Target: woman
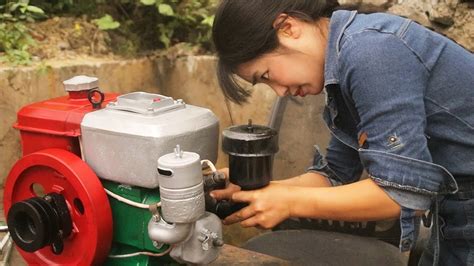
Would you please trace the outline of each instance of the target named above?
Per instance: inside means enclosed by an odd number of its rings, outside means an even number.
[[[317,218],[350,221],[362,221],[400,218],[401,226],[400,251],[410,250],[415,242],[421,215],[430,209],[444,226],[438,226],[438,219],[434,219],[432,238],[421,263],[452,265],[474,265],[474,56],[454,42],[407,19],[385,14],[362,15],[354,11],[331,11],[337,5],[315,0],[286,0],[276,1],[254,0],[223,0],[217,12],[213,28],[213,37],[218,56],[218,79],[226,98],[242,104],[250,94],[234,79],[236,75],[251,83],[266,83],[280,96],[290,95],[301,96],[325,92],[327,101],[324,118],[333,136],[325,158],[318,153],[307,173],[287,180],[274,182],[262,190],[239,192],[236,186],[212,193],[216,199],[230,198],[234,201],[250,203],[247,207],[231,215],[223,221],[227,224],[238,222],[245,227],[255,226],[271,228],[289,217]],[[367,171],[370,178],[359,181],[363,168]]]

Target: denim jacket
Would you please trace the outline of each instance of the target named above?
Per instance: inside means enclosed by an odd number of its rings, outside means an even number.
[[[415,210],[428,210],[436,197],[457,192],[456,179],[474,178],[474,56],[452,41],[408,19],[386,14],[361,15],[354,11],[336,11],[331,18],[325,65],[325,81],[326,105],[323,117],[332,135],[325,159],[316,151],[313,166],[307,170],[325,173],[334,186],[358,181],[363,170],[401,206],[401,233],[400,250],[405,251],[411,249],[416,240],[419,220],[415,215]]]

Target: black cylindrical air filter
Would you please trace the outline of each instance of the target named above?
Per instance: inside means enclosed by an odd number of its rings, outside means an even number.
[[[223,151],[229,155],[229,174],[231,182],[238,185],[244,190],[251,190],[261,188],[269,184],[272,178],[273,155],[278,151],[278,134],[276,130],[265,126],[257,125],[253,125],[250,119],[248,125],[233,126],[224,130],[223,132],[222,145]]]

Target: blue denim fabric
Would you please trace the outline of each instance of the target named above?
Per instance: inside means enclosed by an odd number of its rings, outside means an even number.
[[[439,265],[474,265],[474,199],[461,200],[448,198],[441,201],[439,215],[440,220],[439,233]],[[424,252],[419,265],[425,266],[434,264],[436,240],[432,237],[428,244],[428,248]],[[436,234],[435,227],[432,227],[432,235]]]
[[[383,188],[402,208],[400,220],[402,229],[400,249],[407,252],[416,241],[419,219],[415,217],[415,210],[428,210],[433,202],[443,196],[456,193],[458,188],[455,178],[474,178],[474,55],[450,40],[419,25],[408,19],[386,14],[363,15],[348,11],[336,11],[331,19],[325,66],[325,89],[327,102],[323,117],[332,134],[332,138],[325,159],[317,151],[314,165],[307,170],[325,172],[334,184],[346,184],[359,180],[362,169],[366,170],[371,178]],[[364,144],[357,141],[362,134],[368,135]],[[474,226],[471,220],[471,234]]]

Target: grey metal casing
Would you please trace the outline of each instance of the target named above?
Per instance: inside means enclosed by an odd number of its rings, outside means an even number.
[[[170,254],[171,257],[180,263],[193,264],[208,264],[217,259],[223,242],[222,241],[223,234],[222,233],[222,221],[214,214],[206,212],[199,220],[195,222],[194,229],[189,237],[185,241],[174,247]],[[216,246],[216,240],[220,241],[222,243]]]
[[[202,170],[200,156],[196,153],[183,151],[178,144],[174,152],[161,156],[158,160],[159,184],[161,203],[161,211],[165,221],[175,223],[189,223],[197,220],[205,213],[205,203]]]
[[[174,153],[169,153],[160,157],[157,163],[158,169],[168,170],[171,175],[158,175],[161,188],[170,189],[182,189],[197,185],[203,182],[201,160],[199,154],[192,152],[181,151],[179,156],[178,154]]]
[[[119,96],[118,101],[103,109],[86,114],[81,123],[82,139],[81,137],[83,155],[84,159],[99,177],[124,184],[149,188],[155,188],[159,186],[158,175],[156,168],[156,162],[159,157],[168,153],[179,143],[183,149],[198,153],[202,159],[208,159],[215,162],[217,158],[217,151],[219,128],[218,119],[210,110],[203,108],[186,104],[180,100],[176,101],[169,97],[156,94],[139,92]]]

